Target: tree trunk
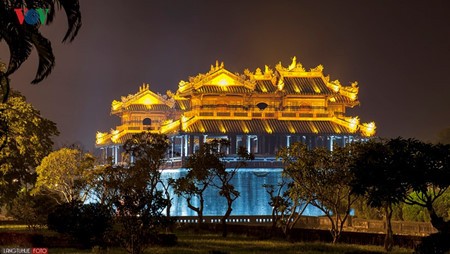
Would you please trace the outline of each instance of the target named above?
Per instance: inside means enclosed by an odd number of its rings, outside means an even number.
[[[170,210],[172,205],[172,204],[170,199],[169,199],[166,209],[166,215],[169,219],[171,216]]]
[[[337,223],[339,222],[335,221],[337,222],[332,221],[332,227],[331,231],[333,239],[332,244],[336,244],[337,243],[340,236],[340,234]]]
[[[201,198],[200,205],[201,206],[197,207],[193,206],[190,201],[192,200],[189,198],[187,198],[187,200],[188,208],[189,208],[195,212],[197,213],[198,220],[197,223],[197,228],[200,228],[202,226],[203,218],[203,211],[202,200]]]
[[[438,216],[435,211],[431,203],[426,206],[428,213],[429,211],[432,226],[438,230],[440,232],[449,232],[450,230],[450,222],[445,222],[443,218]]]
[[[389,252],[392,250],[393,246],[393,234],[391,222],[392,215],[393,209],[392,211],[392,206],[390,203],[384,206],[385,210],[386,224],[386,233],[384,243],[384,247],[387,252]]]
[[[171,219],[171,215],[170,211],[172,204],[170,198],[170,196],[168,196],[169,198],[167,199],[169,199],[166,209],[166,215],[169,220]],[[174,224],[172,223],[171,222],[169,226],[166,226],[166,233],[173,233],[173,228]]]
[[[272,225],[271,229],[272,233],[276,233],[275,232],[277,225],[278,218],[276,212],[275,208],[273,208],[272,211]]]
[[[232,211],[232,202],[233,202],[230,197],[229,199],[227,196],[227,210],[225,214],[224,215],[221,220],[222,224],[222,235],[223,237],[227,237],[228,232],[226,220],[228,219]]]
[[[200,203],[198,211],[198,224],[199,228],[202,228],[203,226],[203,215],[204,201],[203,196],[200,196]]]

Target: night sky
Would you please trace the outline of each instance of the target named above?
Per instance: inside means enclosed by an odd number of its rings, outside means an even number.
[[[384,137],[413,137],[426,141],[434,141],[439,131],[450,126],[450,3],[446,1],[357,0],[353,1],[271,1],[165,0],[161,1],[139,0],[80,0],[82,12],[83,26],[74,42],[70,44],[60,44],[67,27],[64,12],[59,12],[53,25],[41,27],[42,33],[51,40],[56,58],[56,66],[50,76],[38,85],[30,85],[37,69],[37,52],[12,76],[11,88],[21,91],[34,106],[47,118],[57,123],[62,135],[56,140],[58,146],[80,142],[86,149],[93,150],[96,131],[107,131],[119,124],[119,117],[110,116],[111,101],[125,95],[136,93],[142,83],[149,83],[152,90],[164,94],[168,90],[176,91],[179,81],[206,72],[216,60],[223,61],[229,71],[242,73],[247,68],[252,71],[267,64],[273,68],[280,60],[284,66],[288,66],[293,56],[307,69],[323,64],[325,75],[330,75],[332,80],[339,79],[344,86],[358,80],[360,106],[348,110],[347,115],[359,115],[362,122],[376,121],[378,135]],[[0,60],[7,61],[10,55],[3,41],[0,47]]]

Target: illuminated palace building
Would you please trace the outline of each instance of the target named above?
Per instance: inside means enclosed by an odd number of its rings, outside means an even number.
[[[359,118],[346,116],[346,108],[358,105],[358,87],[356,82],[348,86],[342,86],[338,80],[330,81],[329,76],[324,76],[322,65],[307,71],[294,57],[291,64],[287,67],[277,64],[274,70],[265,65],[264,71],[259,68],[252,72],[245,69],[244,74],[232,73],[225,68],[223,63],[212,65],[210,71],[180,82],[176,93],[168,91],[166,96],[151,92],[147,83],[141,86],[136,94],[126,96],[112,102],[111,113],[121,118],[121,125],[108,132],[98,132],[96,136],[96,146],[101,149],[105,158],[111,156],[116,164],[122,161],[121,145],[134,134],[146,131],[165,134],[170,138],[171,144],[168,161],[175,165],[181,166],[182,159],[196,151],[203,143],[213,139],[228,139],[232,145],[226,151],[231,161],[239,146],[244,146],[256,156],[253,166],[269,167],[275,160],[275,155],[280,148],[288,146],[294,142],[304,142],[310,147],[324,146],[331,150],[336,146],[342,146],[354,140],[365,139],[375,134],[375,123],[360,123]]]

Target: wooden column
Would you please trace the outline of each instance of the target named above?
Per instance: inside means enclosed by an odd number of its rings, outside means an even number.
[[[237,152],[237,146],[236,142],[237,142],[236,136],[235,134],[231,134],[230,136],[229,134],[230,148],[230,154],[236,154]]]

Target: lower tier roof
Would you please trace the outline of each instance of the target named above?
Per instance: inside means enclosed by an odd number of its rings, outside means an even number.
[[[179,133],[190,134],[199,134],[222,135],[226,134],[241,135],[319,135],[362,135],[357,129],[351,129],[348,125],[338,121],[328,120],[288,120],[266,119],[237,120],[206,119],[193,117],[180,125],[180,121],[174,122],[170,128],[162,129],[165,134],[170,135],[178,135]],[[117,131],[113,134],[106,134],[97,140],[97,146],[104,146],[116,144],[122,144],[140,131],[136,130],[125,130]],[[161,130],[153,132],[161,132]]]
[[[211,120],[199,119],[183,128],[185,133],[222,133],[245,134],[323,134],[347,134],[355,133],[347,127],[336,123],[332,121],[303,121],[287,120],[265,119],[239,120]]]

